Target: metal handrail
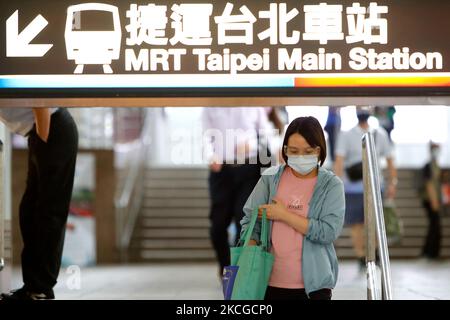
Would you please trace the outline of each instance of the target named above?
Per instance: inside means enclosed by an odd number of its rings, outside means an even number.
[[[151,140],[151,132],[150,113],[146,111],[144,119],[144,125],[140,136],[137,156],[132,158],[130,169],[125,181],[123,190],[120,195],[117,196],[115,201],[116,215],[116,240],[120,255],[121,261],[127,261],[127,252],[140,208],[143,196],[144,186],[143,188],[144,180],[145,160]]]
[[[366,261],[367,265],[368,295],[368,300],[380,300],[380,298],[377,287],[378,280],[376,275],[375,252],[377,243],[379,248],[381,264],[381,300],[392,300],[392,288],[390,264],[383,210],[381,191],[381,186],[379,172],[379,167],[373,134],[369,132],[362,137],[363,157],[364,204],[365,217],[366,247]]]

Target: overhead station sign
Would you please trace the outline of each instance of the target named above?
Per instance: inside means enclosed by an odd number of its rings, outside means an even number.
[[[61,0],[57,1],[36,1],[18,0],[0,3],[0,96],[42,96],[56,94],[60,96],[145,96],[186,95],[209,96],[228,94],[235,95],[371,95],[375,94],[424,95],[447,95],[450,91],[450,2],[435,0],[384,0],[362,1],[331,0],[264,1],[260,0],[230,1],[219,0],[211,1],[108,1],[94,2]]]

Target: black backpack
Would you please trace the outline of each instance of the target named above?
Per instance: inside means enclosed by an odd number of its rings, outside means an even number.
[[[363,179],[363,163],[361,162],[359,162],[345,169],[348,177],[350,181],[354,182],[359,181]],[[374,140],[376,146],[377,136],[377,132],[378,131],[374,130]]]

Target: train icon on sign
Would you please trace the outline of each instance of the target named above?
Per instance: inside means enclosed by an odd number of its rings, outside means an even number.
[[[65,40],[68,60],[75,60],[76,68],[74,74],[82,74],[85,65],[102,65],[104,73],[113,74],[111,66],[113,60],[118,60],[120,56],[120,51],[122,36],[119,11],[117,7],[111,5],[96,3],[87,3],[70,6],[67,11],[67,16],[65,32]]]

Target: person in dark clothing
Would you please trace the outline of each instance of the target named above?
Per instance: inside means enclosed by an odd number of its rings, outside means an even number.
[[[241,230],[240,221],[243,216],[243,207],[247,199],[260,177],[262,167],[270,165],[270,155],[261,154],[259,147],[264,145],[264,151],[269,152],[269,146],[264,144],[264,132],[269,126],[266,110],[262,107],[250,108],[241,107],[237,108],[216,107],[212,108],[204,108],[202,116],[203,128],[205,136],[205,155],[210,170],[208,179],[211,202],[210,214],[209,218],[211,223],[210,232],[211,241],[214,248],[219,265],[219,274],[222,275],[223,267],[230,265],[230,249],[228,229],[233,220],[236,227],[236,243]]]
[[[341,127],[340,107],[336,106],[330,106],[329,109],[326,123],[324,129],[327,132],[328,136],[330,155],[333,162],[335,161],[335,149],[337,137],[340,131]]]
[[[21,201],[19,211],[20,228],[24,246],[21,255],[23,287],[6,294],[2,294],[2,299],[29,300],[55,299],[53,288],[56,284],[60,269],[66,226],[73,186],[78,145],[78,134],[76,124],[67,110],[60,108],[49,109],[45,108],[1,108],[0,113],[0,118],[11,131],[28,137],[29,154],[28,159],[28,171],[25,192]]]
[[[439,257],[441,244],[441,219],[440,214],[442,202],[441,191],[441,170],[438,163],[439,149],[439,145],[434,143],[430,143],[431,160],[424,167],[422,171],[424,183],[424,187],[422,195],[423,197],[423,206],[425,207],[429,224],[428,230],[423,249],[423,256],[430,259],[435,259]]]

